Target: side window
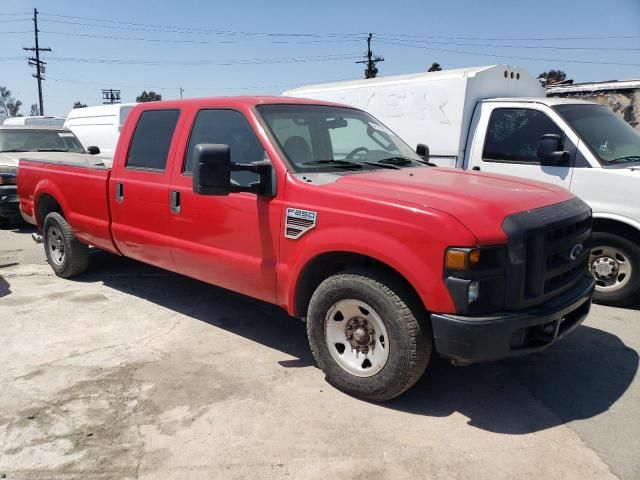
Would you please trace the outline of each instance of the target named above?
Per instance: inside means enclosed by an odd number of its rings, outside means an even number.
[[[494,110],[491,115],[484,146],[483,161],[502,161],[518,163],[538,163],[537,153],[537,145],[541,136],[545,134],[563,134],[556,124],[543,113],[537,110],[517,108],[504,108]]]
[[[161,171],[165,169],[169,150],[180,112],[179,110],[150,110],[142,113],[136,126],[127,157],[126,167],[147,169]]]
[[[200,111],[197,115],[191,132],[183,170],[183,173],[191,173],[193,169],[195,146],[202,143],[223,144],[229,145],[232,163],[249,163],[263,160],[265,156],[265,151],[245,117],[240,113],[234,110],[210,109]],[[231,181],[244,186],[259,181],[259,175],[252,172],[231,172]]]

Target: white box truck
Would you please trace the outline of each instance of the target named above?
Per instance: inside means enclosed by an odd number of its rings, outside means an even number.
[[[429,148],[431,162],[443,166],[518,176],[561,185],[583,198],[593,208],[594,234],[589,246],[591,250],[590,265],[597,282],[596,301],[620,306],[638,302],[640,290],[640,135],[605,106],[583,101],[559,98],[547,98],[538,81],[521,68],[504,65],[489,66],[306,86],[285,92],[285,95],[329,101],[350,105],[366,110],[388,126],[411,145],[426,144]]]
[[[116,145],[122,128],[129,113],[136,103],[126,103],[124,104],[115,104],[95,106],[72,109],[69,113],[65,122],[64,127],[72,131],[78,138],[84,146],[95,146],[99,148],[101,156],[109,159],[113,159]]]

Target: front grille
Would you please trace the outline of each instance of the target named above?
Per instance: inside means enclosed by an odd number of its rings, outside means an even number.
[[[590,208],[583,202],[577,198],[566,202],[509,216],[503,226],[508,237],[509,257],[509,264],[507,268],[508,289],[505,304],[514,309],[526,308],[538,305],[572,288],[583,278],[588,269],[587,263],[590,250],[592,220]]]

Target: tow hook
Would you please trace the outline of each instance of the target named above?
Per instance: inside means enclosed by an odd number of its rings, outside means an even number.
[[[43,236],[40,234],[36,232],[35,232],[31,234],[31,236],[32,240],[36,243],[39,244],[43,243]]]

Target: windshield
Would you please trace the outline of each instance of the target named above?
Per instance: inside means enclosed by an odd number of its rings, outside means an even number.
[[[84,148],[72,132],[68,131],[52,130],[24,129],[6,129],[0,131],[0,152],[30,152],[47,151],[62,152],[85,153]]]
[[[640,134],[606,106],[578,104],[566,104],[553,107],[557,112],[569,123],[598,159],[602,165],[613,165],[631,162],[640,162]]]
[[[346,169],[397,168],[424,165],[423,160],[406,144],[398,137],[374,118],[365,112],[349,108],[315,105],[301,105],[284,104],[280,105],[261,105],[257,108],[276,140],[296,171],[310,171]]]

